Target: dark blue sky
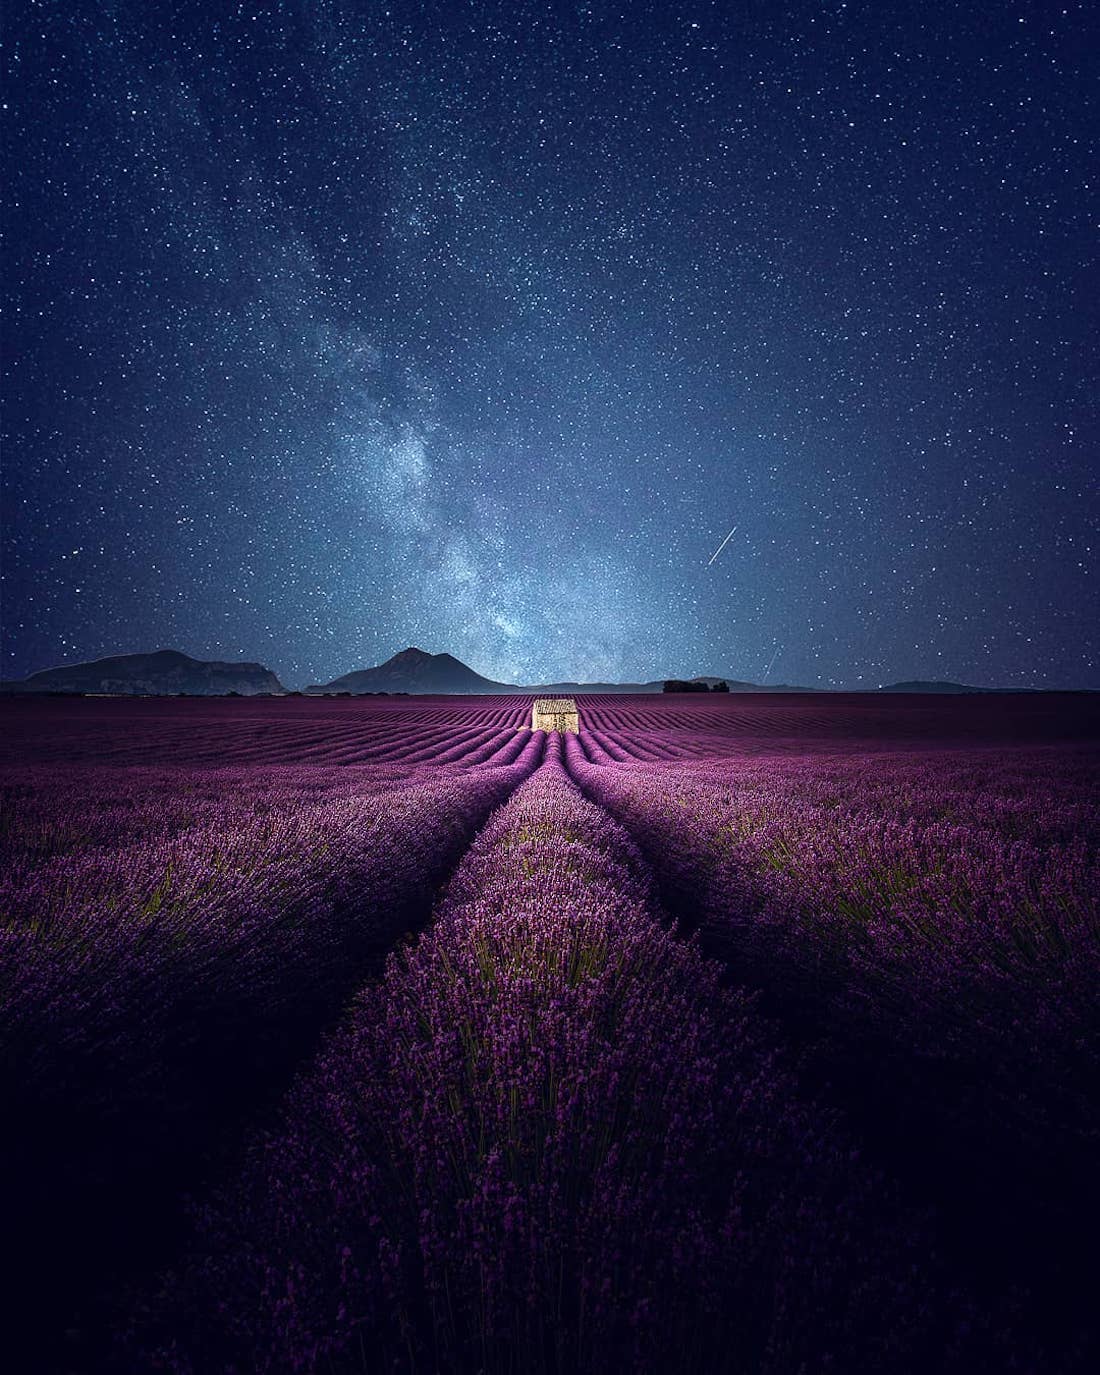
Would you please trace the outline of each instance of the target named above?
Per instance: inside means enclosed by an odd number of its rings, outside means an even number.
[[[493,677],[525,680],[715,672],[748,679],[856,686],[911,677],[951,677],[983,684],[1100,687],[1096,582],[1097,438],[1096,106],[1088,67],[1100,38],[1092,4],[544,3],[30,3],[14,0],[7,22],[3,633],[5,677],[100,654],[172,646],[204,657],[261,659],[293,686],[375,663],[408,644],[452,652]]]

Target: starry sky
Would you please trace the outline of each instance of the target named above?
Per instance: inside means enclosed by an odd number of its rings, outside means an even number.
[[[1089,64],[1100,37],[1093,5],[723,0],[548,3],[544,0],[162,0],[13,0],[6,25],[3,105],[6,226],[3,445],[3,676],[114,653],[175,647],[200,657],[261,660],[292,687],[377,663],[409,644],[453,653],[487,676],[519,682],[717,673],[757,681],[860,687],[919,676],[997,685],[1099,687],[1096,151],[1097,113]]]

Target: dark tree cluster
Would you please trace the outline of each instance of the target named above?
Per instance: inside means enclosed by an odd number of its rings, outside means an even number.
[[[709,691],[728,692],[729,688],[725,681],[718,681],[710,688],[705,681],[691,680],[665,680],[662,691],[666,693],[705,693]]]

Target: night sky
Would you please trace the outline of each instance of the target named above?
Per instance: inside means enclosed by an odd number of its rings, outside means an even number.
[[[759,681],[862,687],[916,676],[1001,685],[1100,687],[1096,582],[1098,329],[1093,5],[885,3],[461,3],[12,2],[6,23],[3,674],[166,645],[203,657],[262,660],[292,687],[377,663],[408,644],[453,653],[487,675],[512,681],[717,673]]]

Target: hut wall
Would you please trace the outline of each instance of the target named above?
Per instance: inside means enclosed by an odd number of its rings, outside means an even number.
[[[565,733],[577,733],[579,729],[579,715],[575,702],[570,699],[543,699],[535,702],[532,711],[532,729],[550,731],[555,730]]]

